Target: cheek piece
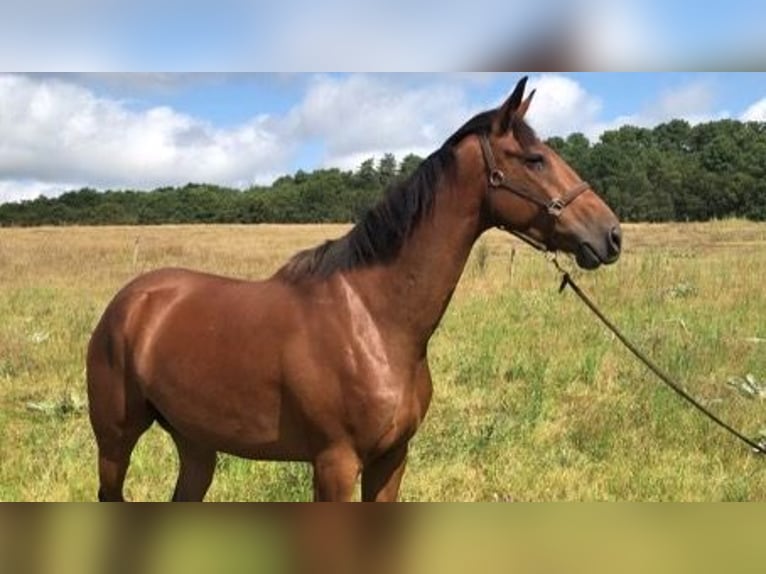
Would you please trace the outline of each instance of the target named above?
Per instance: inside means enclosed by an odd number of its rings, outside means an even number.
[[[561,196],[552,199],[535,192],[523,189],[514,184],[497,165],[489,140],[486,135],[481,135],[480,140],[488,175],[488,186],[490,190],[497,190],[510,192],[541,207],[551,218],[558,219],[566,207],[572,203],[583,193],[591,188],[590,184],[586,182],[581,182]],[[513,234],[540,251],[549,252],[547,245],[521,232],[510,229],[505,226],[497,226]]]

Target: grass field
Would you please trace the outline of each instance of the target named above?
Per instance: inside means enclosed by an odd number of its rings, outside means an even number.
[[[558,276],[544,258],[495,231],[478,243],[450,308],[430,347],[435,386],[434,399],[427,419],[415,439],[402,493],[404,500],[517,501],[560,500],[766,500],[766,463],[703,419],[663,387],[604,330],[572,294],[557,295]],[[94,444],[85,408],[84,351],[89,334],[112,294],[137,273],[162,266],[181,266],[254,279],[268,276],[296,250],[343,233],[344,226],[215,226],[205,227],[0,229],[0,500],[94,500],[97,488]],[[758,395],[758,383],[766,383],[766,225],[726,220],[707,224],[626,226],[625,253],[619,265],[590,274],[576,274],[581,286],[672,375],[746,434],[756,435],[766,428],[766,404]],[[253,462],[223,456],[207,500],[307,500],[310,494],[310,472],[304,465]],[[125,493],[134,500],[165,500],[171,495],[177,463],[172,444],[156,427],[144,436],[134,456]],[[729,381],[750,375],[755,388],[737,389]]]

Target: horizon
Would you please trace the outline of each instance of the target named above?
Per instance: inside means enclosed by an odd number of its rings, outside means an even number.
[[[0,74],[0,182],[0,204],[87,188],[102,190],[126,189],[148,191],[163,187],[182,187],[190,182],[241,189],[273,183],[279,177],[326,168],[356,170],[363,161],[392,153],[399,161],[411,153],[425,158],[474,113],[500,105],[521,73],[447,73],[389,74],[367,73],[240,74],[220,73],[92,73]],[[628,125],[651,128],[676,118],[695,124],[721,119],[766,121],[766,73],[531,73],[529,87],[538,91],[528,119],[542,139],[582,132],[594,144],[605,131]]]

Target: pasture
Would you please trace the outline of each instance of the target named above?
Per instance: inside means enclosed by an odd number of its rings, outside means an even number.
[[[766,500],[766,462],[704,419],[663,386],[604,330],[572,294],[558,295],[559,276],[544,258],[501,232],[492,232],[477,243],[452,303],[429,348],[435,393],[427,419],[414,439],[401,499],[422,501],[661,500],[686,501]],[[346,226],[200,226],[0,229],[0,500],[95,500],[97,487],[95,447],[86,411],[84,352],[91,331],[113,293],[137,273],[163,266],[179,266],[253,279],[269,276],[295,251],[343,233]],[[739,221],[698,224],[625,226],[625,252],[619,264],[590,274],[576,272],[578,283],[666,370],[734,426],[753,436],[766,429],[766,404],[758,393],[763,382],[766,397],[766,225]],[[221,455],[208,500],[310,500],[310,468],[304,465],[254,462]],[[136,500],[165,500],[171,496],[178,462],[170,439],[156,426],[142,440],[134,454],[125,494]]]

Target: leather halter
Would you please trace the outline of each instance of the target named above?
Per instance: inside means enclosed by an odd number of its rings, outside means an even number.
[[[538,193],[529,191],[516,187],[497,166],[488,137],[483,134],[480,138],[481,145],[488,171],[489,187],[495,189],[504,189],[513,193],[544,208],[548,214],[555,218],[559,217],[565,208],[591,187],[587,182],[582,182],[577,185],[558,198],[550,199]]]
[[[536,192],[525,190],[514,185],[502,170],[498,168],[489,140],[485,134],[479,137],[488,173],[488,182],[490,190],[503,190],[508,191],[539,206],[545,210],[548,215],[555,219],[559,218],[566,207],[575,201],[578,197],[591,188],[590,184],[586,182],[581,182],[560,197],[550,199]],[[500,226],[542,252],[550,250],[547,245],[521,232]]]

